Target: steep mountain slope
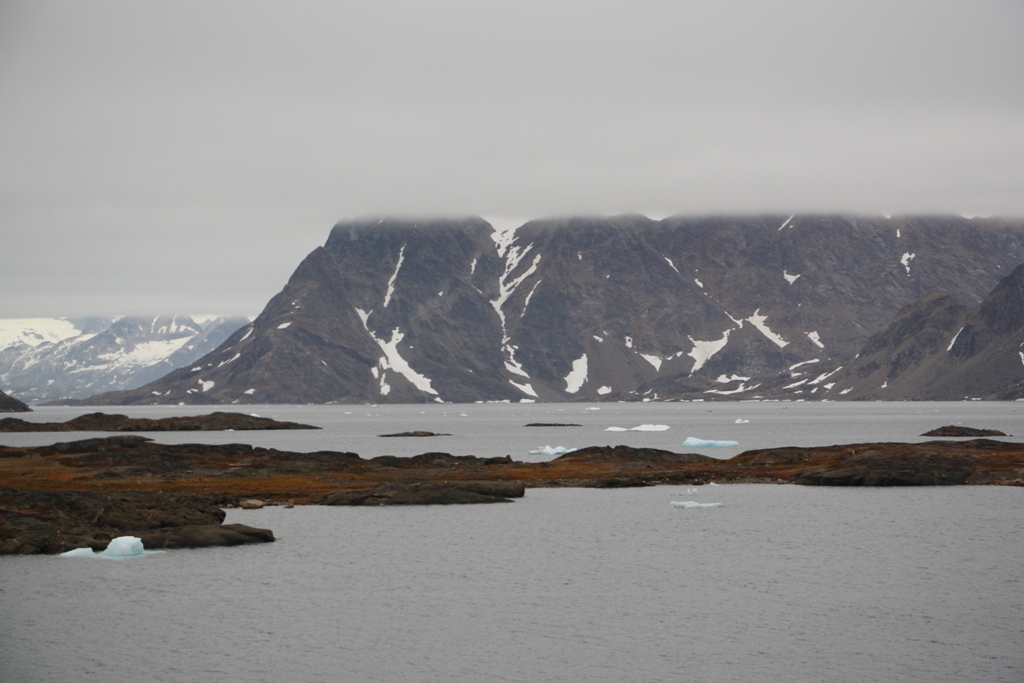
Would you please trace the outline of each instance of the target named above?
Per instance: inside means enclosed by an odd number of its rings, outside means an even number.
[[[0,392],[0,413],[19,412],[28,412],[32,410],[23,402],[1,391]]]
[[[651,219],[631,216],[534,220],[513,231],[495,231],[482,219],[419,221],[384,220],[338,223],[324,246],[310,254],[259,317],[205,358],[139,390],[96,398],[94,402],[123,403],[318,402],[655,399],[774,396],[832,398],[841,389],[829,379],[904,307],[930,291],[951,292],[966,305],[978,305],[1004,274],[1024,260],[1024,223],[947,217],[867,218],[851,216],[784,216]]]
[[[905,308],[890,325],[870,339],[857,359],[835,377],[836,388],[851,398],[902,400],[960,400],[967,398],[1010,400],[1024,397],[1024,265],[1020,265],[999,283],[977,308],[965,308],[948,296],[936,295],[924,298]]]
[[[248,320],[244,318],[219,318],[202,327],[187,316],[158,316],[153,318],[145,317],[31,320],[20,326],[13,320],[3,321],[8,345],[0,351],[0,382],[30,402],[80,398],[104,391],[135,388],[165,375],[172,370],[210,352]]]

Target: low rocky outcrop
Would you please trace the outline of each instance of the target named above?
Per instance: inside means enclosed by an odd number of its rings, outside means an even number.
[[[529,423],[524,426],[527,427],[580,427],[580,424],[570,423]]]
[[[611,447],[590,447],[578,449],[558,457],[556,461],[569,462],[588,462],[592,463],[603,462],[627,461],[653,463],[699,463],[722,462],[709,456],[691,453],[676,453],[659,449],[647,448],[636,448],[622,445]]]
[[[27,404],[1,391],[0,392],[0,413],[7,412],[31,412],[31,408],[29,408]]]
[[[584,448],[545,462],[519,462],[507,457],[484,458],[433,452],[411,457],[383,456],[366,460],[353,453],[324,451],[301,453],[237,444],[160,444],[140,435],[120,435],[42,446],[0,447],[0,495],[0,553],[59,552],[80,546],[101,549],[116,535],[140,536],[147,547],[197,547],[273,540],[271,532],[223,525],[223,506],[257,507],[261,504],[388,505],[424,505],[505,502],[522,496],[529,487],[571,487],[616,488],[662,484],[749,483],[767,482],[833,486],[1024,485],[1024,444],[986,439],[929,441],[922,443],[871,443],[809,448],[789,447],[748,451],[725,461],[702,455],[623,446]]]
[[[935,441],[918,444],[891,443],[850,445],[808,450],[811,456],[802,465],[790,470],[789,480],[800,485],[892,487],[980,484],[1024,485],[1024,445],[984,439],[963,442]]]
[[[1001,436],[1007,436],[1004,432],[993,429],[986,429],[976,428],[954,425],[948,425],[931,430],[922,434],[922,436],[933,437],[978,437]]]
[[[59,432],[82,431],[111,432],[205,431],[231,431],[321,429],[320,427],[233,412],[218,412],[202,415],[161,418],[157,419],[143,418],[130,418],[124,415],[98,412],[83,415],[61,423],[50,422],[44,423],[27,421],[16,418],[0,418],[0,432]]]
[[[81,547],[102,551],[113,538],[127,535],[140,537],[146,549],[208,547],[274,541],[272,531],[241,525],[222,525],[226,513],[210,498],[153,492],[131,491],[104,493],[72,490],[58,491],[19,491],[9,488],[0,490],[0,554],[54,554]]]
[[[438,433],[427,431],[415,430],[417,431],[410,431],[388,434],[382,434],[381,437],[389,438],[394,437],[423,437],[446,436],[451,436],[450,434]]]
[[[245,544],[273,542],[275,539],[272,530],[252,527],[240,524],[211,524],[207,525],[192,525],[157,529],[138,533],[145,549],[170,549],[244,545]]]
[[[423,482],[405,483],[386,483],[368,489],[352,491],[341,491],[330,494],[321,501],[322,505],[337,506],[374,505],[436,505],[511,502],[511,499],[523,497],[525,493],[525,485],[521,482],[491,481],[464,481],[432,483]]]

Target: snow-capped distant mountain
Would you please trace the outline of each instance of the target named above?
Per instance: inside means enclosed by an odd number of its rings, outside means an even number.
[[[80,399],[102,392],[133,389],[152,381],[207,354],[249,321],[243,317],[217,318],[201,326],[188,316],[61,319],[0,319],[0,386],[23,401],[34,403],[64,399]]]
[[[902,308],[932,292],[950,292],[965,306],[979,306],[1007,274],[1024,261],[1024,221],[943,216],[868,217],[839,215],[672,217],[659,221],[630,215],[607,218],[569,218],[532,221],[512,230],[497,230],[480,218],[423,221],[382,219],[338,223],[323,246],[310,253],[260,315],[208,355],[140,389],[89,398],[95,404],[327,403],[521,400],[558,401],[782,399],[837,400],[858,395],[838,374]],[[974,397],[1017,397],[994,385],[970,389]],[[1016,377],[994,364],[984,376]],[[952,350],[967,353],[968,328]],[[998,362],[1022,362],[1019,348]],[[962,392],[928,394],[935,398],[960,399]],[[1018,309],[1002,304],[994,309],[1012,317]]]

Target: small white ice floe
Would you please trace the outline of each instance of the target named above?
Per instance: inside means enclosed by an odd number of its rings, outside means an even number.
[[[598,411],[602,409],[599,407],[587,407],[586,410],[589,411]]]
[[[676,508],[683,509],[692,509],[715,508],[721,507],[724,505],[720,502],[702,503],[695,501],[673,501],[669,504]]]
[[[535,455],[560,456],[577,450],[574,448],[566,448],[562,446],[553,447],[546,445],[537,448],[537,449],[529,451],[530,454]]]
[[[684,496],[698,495],[699,490],[695,488],[690,488],[686,490],[677,494],[677,495]]]
[[[748,424],[749,420],[744,419],[740,418],[735,419],[735,424]]]
[[[708,486],[715,487],[721,486],[713,482],[709,482]]]
[[[89,548],[78,548],[61,554],[62,557],[91,557],[105,559],[124,559],[159,553],[163,551],[145,551],[141,539],[133,536],[121,536],[111,540],[106,549],[98,553]]]
[[[666,431],[670,429],[669,425],[649,424],[642,424],[635,427],[629,428],[623,428],[614,426],[606,428],[605,431],[618,432],[630,431],[655,432]]]
[[[531,404],[536,403],[534,399],[521,398],[519,401],[520,404]]]
[[[728,440],[708,440],[691,437],[687,437],[687,439],[683,442],[682,447],[696,448],[699,447],[735,447],[739,445],[738,441]]]

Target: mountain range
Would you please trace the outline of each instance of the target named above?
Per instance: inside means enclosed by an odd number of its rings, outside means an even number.
[[[324,245],[308,255],[262,313],[205,356],[140,388],[90,398],[95,404],[551,401],[726,399],[1017,398],[1021,390],[1011,361],[1024,361],[1009,353],[1020,331],[1021,303],[1015,268],[1024,261],[1024,221],[940,216],[871,217],[840,215],[673,217],[658,221],[637,215],[533,220],[513,230],[497,230],[481,218],[420,220],[379,219],[337,223]],[[938,352],[961,329],[947,356]]]
[[[248,318],[215,318],[200,325],[188,316],[139,317],[63,319],[0,319],[0,383],[8,392],[29,403],[82,398],[109,391],[134,389],[159,378],[176,368],[191,362],[215,349],[235,331],[249,322]]]

